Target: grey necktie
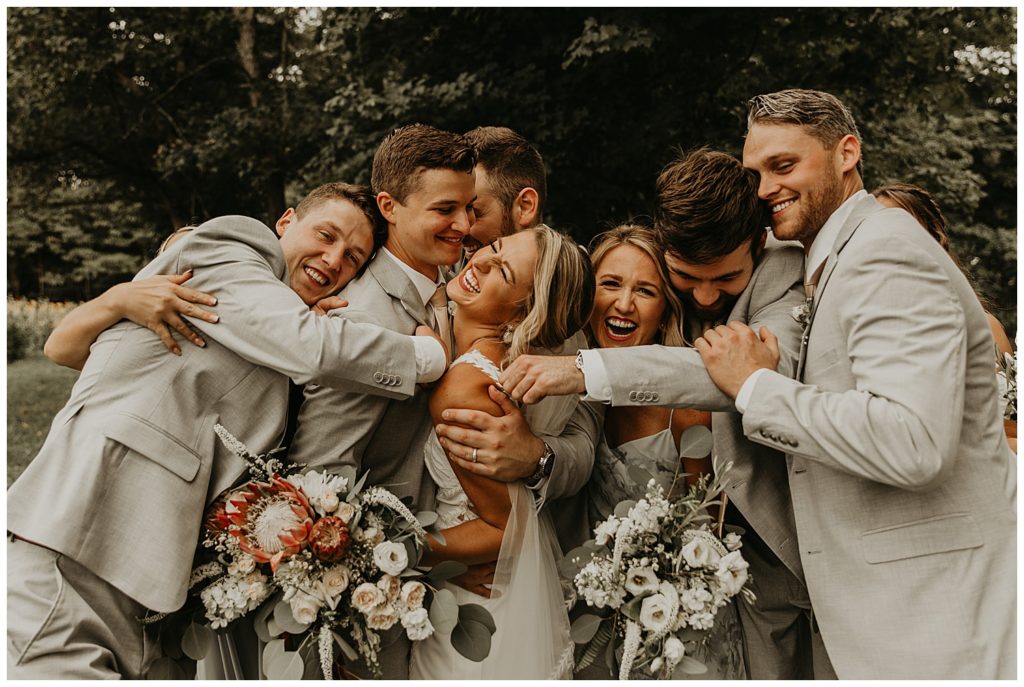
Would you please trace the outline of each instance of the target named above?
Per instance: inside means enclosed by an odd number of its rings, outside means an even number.
[[[437,288],[429,302],[432,308],[434,319],[434,326],[435,330],[448,348],[450,357],[454,355],[454,343],[452,335],[452,331],[451,322],[448,309],[448,300],[445,289],[446,285],[442,283]]]

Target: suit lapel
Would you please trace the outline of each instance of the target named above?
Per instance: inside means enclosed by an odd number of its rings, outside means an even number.
[[[400,302],[408,314],[420,324],[430,326],[430,319],[422,302],[419,293],[409,278],[390,256],[382,253],[370,263],[368,270],[388,295]]]
[[[840,231],[825,263],[823,271],[814,292],[814,297],[811,308],[801,341],[800,355],[796,380],[802,381],[806,355],[806,350],[810,332],[822,293],[827,286],[829,279],[837,264],[839,254],[852,237],[858,228],[868,216],[884,208],[873,196],[870,195],[858,202]]]

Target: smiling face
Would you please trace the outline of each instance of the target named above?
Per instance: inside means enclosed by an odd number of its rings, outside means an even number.
[[[761,175],[757,194],[770,208],[773,234],[781,240],[798,240],[808,247],[828,218],[852,192],[844,193],[843,173],[854,167],[859,156],[859,143],[856,150],[856,158],[849,165],[843,156],[849,135],[830,150],[820,140],[798,125],[774,124],[755,124],[748,130],[743,153],[743,165]]]
[[[598,346],[603,348],[642,345],[655,342],[659,329],[663,322],[667,306],[663,283],[659,275],[657,266],[650,256],[635,246],[624,244],[610,250],[596,267],[595,273],[596,287],[594,305],[590,321],[590,327]]]
[[[500,238],[489,245],[478,250],[460,273],[448,282],[447,293],[450,300],[458,304],[457,317],[483,324],[505,324],[517,319],[521,312],[521,306],[532,289],[539,251],[535,233],[528,231]]]
[[[515,233],[516,229],[509,211],[502,206],[501,202],[492,189],[487,172],[481,165],[477,165],[475,171],[475,186],[477,198],[474,204],[475,223],[470,227],[469,234],[463,238],[463,246],[468,261],[479,248],[490,244],[498,238]]]
[[[751,250],[752,239],[743,243],[731,253],[717,260],[704,264],[688,262],[670,251],[664,255],[672,287],[682,301],[686,317],[705,322],[716,322],[727,316],[739,296],[749,283],[754,267],[754,259]],[[763,248],[764,234],[760,242]]]
[[[378,194],[378,205],[390,225],[388,241],[384,244],[394,255],[417,271],[432,279],[437,279],[439,266],[455,264],[461,256],[462,241],[474,221],[473,206],[475,195],[473,174],[444,169],[430,169],[420,171],[415,190],[408,195],[402,204],[385,192]]]
[[[300,219],[290,207],[277,222],[276,228],[288,270],[290,286],[308,306],[319,300],[336,292],[351,280],[373,252],[373,228],[365,214],[348,200],[332,199],[313,206]]]

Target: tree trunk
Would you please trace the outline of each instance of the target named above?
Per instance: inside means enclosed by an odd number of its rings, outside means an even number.
[[[249,93],[250,105],[254,108],[259,107],[260,99],[256,84],[259,74],[259,70],[256,55],[256,38],[255,9],[251,7],[234,7],[234,13],[239,25],[239,40],[237,46],[240,61],[242,67],[249,79]]]

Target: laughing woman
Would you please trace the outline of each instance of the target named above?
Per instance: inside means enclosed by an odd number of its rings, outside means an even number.
[[[669,284],[667,272],[652,230],[637,225],[623,225],[595,237],[591,258],[596,278],[595,302],[590,322],[590,332],[595,346],[605,348],[656,344],[683,346],[682,307]],[[679,495],[702,474],[713,470],[710,456],[694,459],[679,455],[680,437],[687,428],[696,425],[710,426],[711,414],[703,411],[639,406],[635,407],[609,407],[606,412],[603,437],[597,451],[593,474],[588,485],[591,528],[612,514],[617,503],[624,500],[642,498],[647,486],[630,478],[629,465],[643,466],[650,474],[665,473],[676,479],[672,494]],[[736,608],[729,604],[721,609],[715,622],[708,655],[697,657],[708,666],[708,673],[693,676],[700,679],[743,679],[745,675]],[[672,676],[681,679],[687,675]]]
[[[472,565],[497,560],[491,599],[448,583],[460,603],[478,603],[486,607],[497,624],[490,655],[480,663],[469,661],[453,650],[449,637],[438,633],[414,646],[409,672],[413,679],[555,679],[572,677],[572,643],[557,570],[558,546],[546,512],[538,514],[532,496],[521,482],[503,483],[465,471],[450,462],[434,434],[425,449],[426,466],[437,485],[437,511],[445,543],[433,539],[427,563],[453,559]],[[475,253],[469,263],[447,286],[449,299],[458,305],[453,326],[458,355],[432,395],[430,411],[437,424],[446,408],[471,408],[500,416],[502,411],[488,396],[488,387],[496,382],[501,367],[531,348],[557,346],[584,326],[593,298],[593,280],[586,257],[573,241],[543,225],[502,238]]]

